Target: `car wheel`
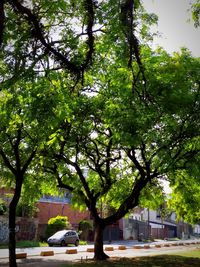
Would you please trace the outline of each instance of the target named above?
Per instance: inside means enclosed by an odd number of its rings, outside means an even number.
[[[54,246],[52,244],[48,244],[50,248],[51,247]]]
[[[61,246],[66,246],[66,244],[64,240],[61,241]]]
[[[75,242],[75,246],[78,246],[79,244],[79,240],[76,240]]]

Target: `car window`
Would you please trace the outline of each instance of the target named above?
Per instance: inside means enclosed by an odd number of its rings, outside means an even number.
[[[65,229],[64,231],[60,231],[55,233],[52,237],[54,238],[58,238],[62,237],[65,233]]]

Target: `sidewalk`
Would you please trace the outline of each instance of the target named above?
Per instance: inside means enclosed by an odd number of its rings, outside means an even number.
[[[17,260],[18,267],[63,267],[69,265],[69,266],[74,262],[78,262],[85,261],[88,259],[92,259],[95,253],[91,253],[84,251],[80,251],[76,254],[72,254],[58,253],[53,256],[44,256],[46,257],[39,256],[29,256],[25,259]],[[168,254],[176,252],[181,252],[195,249],[196,248],[200,249],[200,244],[195,244],[175,246],[157,248],[152,244],[149,249],[142,248],[140,249],[134,249],[133,247],[129,247],[125,250],[120,250],[115,246],[113,251],[105,251],[111,257],[125,257],[129,258],[145,256],[150,256]],[[8,262],[8,258],[3,258],[5,259],[0,259],[0,266],[5,267],[9,266]],[[112,246],[112,244],[108,244],[110,245],[105,246]]]

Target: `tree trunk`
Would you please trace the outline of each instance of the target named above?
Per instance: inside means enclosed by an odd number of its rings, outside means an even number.
[[[13,199],[9,207],[9,266],[11,267],[15,267],[17,266],[16,259],[15,251],[16,247],[15,232],[15,227],[16,225],[15,221],[16,211],[16,207],[13,202]]]
[[[17,267],[15,249],[16,251],[16,241],[15,237],[16,219],[16,208],[20,198],[22,185],[22,179],[20,178],[16,178],[16,185],[14,195],[12,201],[10,202],[9,209],[9,266],[12,267]]]
[[[95,232],[94,241],[94,259],[97,260],[105,260],[110,257],[108,255],[104,253],[103,246],[103,233],[105,226],[99,222],[95,222],[94,227]]]

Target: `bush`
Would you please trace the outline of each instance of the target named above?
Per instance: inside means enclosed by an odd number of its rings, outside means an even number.
[[[71,225],[69,221],[68,222],[68,217],[64,216],[56,216],[58,217],[54,217],[50,219],[49,219],[46,231],[46,237],[48,237],[52,235],[56,232],[62,230],[70,229],[71,227]]]
[[[89,232],[89,230],[93,229],[92,228],[92,224],[91,222],[86,220],[83,220],[79,222],[79,231],[81,234],[80,233],[80,238],[83,240],[87,240]]]
[[[6,213],[7,209],[7,207],[5,201],[4,202],[1,198],[0,201],[0,215],[4,215]]]

